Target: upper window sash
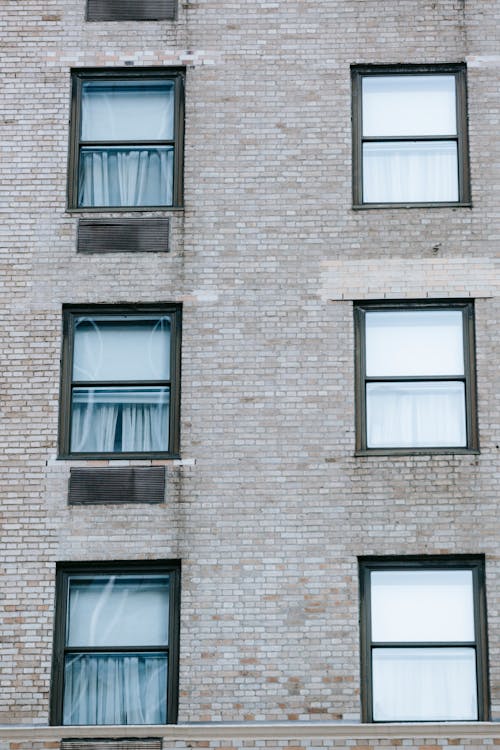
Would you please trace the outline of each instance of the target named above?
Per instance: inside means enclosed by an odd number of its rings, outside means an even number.
[[[466,79],[466,65],[352,66],[353,182],[353,207],[413,206],[470,204],[467,128]]]
[[[68,206],[70,210],[102,211],[106,210],[131,211],[182,207],[183,106],[184,70],[171,68],[131,70],[127,69],[97,70],[92,69],[72,71],[72,106],[68,179]]]

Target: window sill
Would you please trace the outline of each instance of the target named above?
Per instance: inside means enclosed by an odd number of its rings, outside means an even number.
[[[464,454],[479,455],[481,451],[477,448],[466,448],[424,448],[420,449],[414,448],[384,448],[357,450],[354,453],[354,457],[387,456],[420,456],[447,455],[462,455]]]
[[[422,203],[377,203],[355,204],[352,205],[352,210],[357,211],[363,210],[384,209],[403,209],[426,208],[430,208],[434,209],[439,208],[472,208],[473,206],[471,202],[427,202]]]
[[[104,207],[83,207],[79,208],[73,207],[68,207],[65,209],[65,213],[70,215],[95,214],[113,214],[117,213],[121,214],[126,213],[140,213],[145,214],[162,212],[161,213],[184,213],[184,206],[151,206],[131,207],[109,206]]]
[[[164,461],[180,461],[180,453],[174,453],[170,454],[158,452],[159,453],[132,453],[110,454],[64,454],[62,453],[57,456],[58,461],[92,462],[94,464],[99,464],[106,465],[112,462],[122,462],[127,463],[131,460],[145,462],[145,465],[149,465],[150,462],[155,462],[159,460]]]
[[[152,458],[149,456],[131,460],[127,459],[120,460],[118,459],[114,460],[106,458],[97,457],[91,458],[81,458],[73,456],[55,455],[47,459],[46,466],[51,467],[56,471],[66,473],[65,464],[70,467],[87,467],[126,466],[142,467],[163,465],[173,467],[192,467],[196,465],[196,458],[191,458],[170,457],[166,458]]]

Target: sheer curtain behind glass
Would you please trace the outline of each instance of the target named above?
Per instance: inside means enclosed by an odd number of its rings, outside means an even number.
[[[477,720],[476,670],[474,649],[455,648],[451,649],[428,648],[416,650],[403,648],[399,649],[381,649],[373,651],[372,677],[373,681],[373,720],[378,721],[410,721]]]
[[[169,386],[147,385],[148,381],[168,381],[170,377],[170,319],[165,316],[140,320],[115,320],[80,318],[75,322],[73,373],[73,383],[94,383],[97,385],[74,385],[72,395],[71,451],[84,453],[105,452],[136,452],[167,451],[169,443],[169,412],[170,390]],[[145,385],[127,385],[127,381],[142,381]],[[111,381],[115,385],[103,385]]]
[[[428,142],[422,143],[412,142],[368,143],[363,144],[363,195],[365,203],[432,202],[458,202],[458,168],[457,143]]]
[[[465,386],[461,379],[464,375],[463,324],[461,310],[397,310],[367,312],[365,319],[366,349],[366,377],[375,379],[387,377],[394,379],[386,382],[366,382],[367,447],[464,447],[467,443],[465,400]],[[399,377],[417,379],[398,382]],[[431,380],[439,377],[443,380]]]
[[[435,382],[431,383],[368,383],[366,387],[367,421],[367,444],[369,448],[382,447],[392,448],[461,447],[466,447],[465,384],[452,382]]]
[[[429,202],[458,202],[458,167],[455,77],[451,75],[435,75],[396,75],[364,76],[362,80],[362,107],[363,137],[372,139],[363,143],[363,203]],[[407,140],[397,140],[403,136]]]
[[[371,572],[371,641],[376,645],[372,649],[373,717],[375,721],[422,720],[477,720],[477,700],[475,634],[472,572],[468,570],[441,570],[401,571]],[[411,641],[429,646],[411,647]],[[384,647],[384,643],[392,643],[391,648]]]
[[[63,724],[157,724],[166,722],[169,602],[168,576],[125,576],[71,577],[70,582],[65,651]],[[113,648],[126,647],[126,651],[113,653]],[[93,654],[92,647],[102,649]]]
[[[172,145],[162,145],[162,141],[174,141],[174,83],[170,81],[106,81],[87,81],[82,84],[80,163],[78,206],[170,206],[173,201],[173,161],[174,151]]]

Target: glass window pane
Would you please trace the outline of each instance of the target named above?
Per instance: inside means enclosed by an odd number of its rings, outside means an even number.
[[[388,136],[453,135],[457,134],[455,91],[455,77],[451,75],[390,75],[388,76],[367,76],[362,78],[362,106],[363,136]]]
[[[167,655],[152,653],[108,654],[104,653],[92,654],[68,654],[65,659],[64,674],[64,702],[63,725],[146,724],[165,724],[167,720],[166,708],[167,684]]]
[[[365,319],[366,341],[366,375],[370,377],[391,376],[459,376],[464,374],[463,325],[463,319],[461,310],[396,310],[366,312]]]
[[[474,623],[473,584],[472,570],[406,570],[388,571],[372,571],[371,576],[371,616],[372,638],[373,642],[431,642],[474,641],[475,634]]]
[[[80,152],[78,206],[171,206],[173,202],[173,188],[174,152],[172,146],[154,147],[140,146],[142,147],[83,147]]]
[[[169,316],[149,316],[145,319],[135,320],[131,319],[109,320],[87,317],[78,318],[75,322],[73,374],[73,381],[127,381],[168,380],[170,376],[170,347],[171,325]]]
[[[432,382],[366,383],[367,446],[371,448],[412,447],[466,447],[466,421],[464,384],[460,382]]]
[[[368,142],[363,144],[363,203],[373,203],[458,202],[458,162],[456,141],[401,141],[383,142]]]
[[[168,644],[169,600],[169,577],[162,575],[152,575],[148,576],[136,575],[110,576],[101,575],[94,577],[70,577],[67,631],[67,646],[159,646]]]
[[[392,649],[376,648],[373,652],[373,717],[375,721],[409,721],[474,720],[478,718],[477,707],[475,650],[471,648],[456,648]]]
[[[168,388],[73,388],[72,401],[71,452],[89,453],[98,452],[142,452],[167,451],[169,446],[169,415],[170,393]]]
[[[87,81],[82,84],[81,141],[128,141],[173,140],[174,126],[174,81]]]

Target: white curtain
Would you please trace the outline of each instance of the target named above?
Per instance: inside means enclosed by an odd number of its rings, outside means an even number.
[[[454,202],[458,200],[458,167],[456,142],[401,142],[365,143],[363,147],[363,203],[440,202]]]
[[[160,406],[152,405],[133,404],[124,406],[122,412],[122,451],[141,451],[164,450],[168,449],[168,411],[165,405]]]
[[[78,452],[110,452],[114,450],[118,414],[118,405],[106,404],[107,405],[87,403],[89,404],[74,404],[72,412],[72,427],[71,450]]]
[[[168,391],[160,389],[142,398],[140,392],[129,394],[124,388],[121,394],[117,389],[108,395],[104,389],[95,397],[92,390],[86,391],[82,389],[76,391],[73,402],[72,415],[71,452],[140,452],[168,450],[169,438],[169,416]]]
[[[79,195],[79,206],[168,206],[173,204],[173,149],[169,147],[163,148],[138,148],[134,149],[116,148],[82,149],[80,156]]]
[[[367,446],[371,448],[396,447],[464,447],[466,443],[465,397],[463,383],[368,383],[366,389]]]
[[[374,719],[379,721],[464,720],[477,720],[477,705],[475,663],[475,651],[471,648],[448,648],[390,649],[378,648],[373,651],[373,709]]]
[[[166,724],[167,667],[167,657],[163,655],[139,654],[128,655],[118,654],[79,654],[67,656],[65,664],[64,703],[63,723],[67,725],[122,724]]]

